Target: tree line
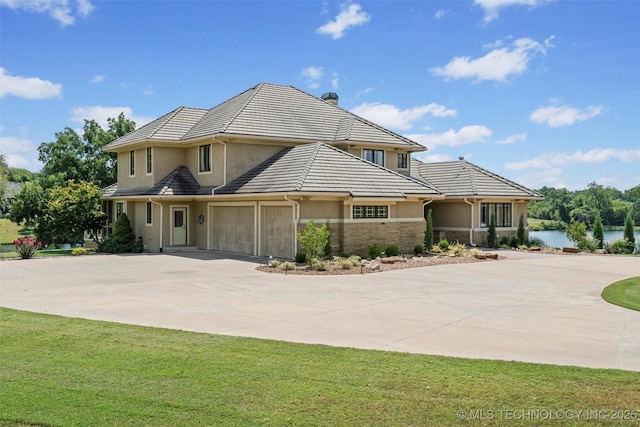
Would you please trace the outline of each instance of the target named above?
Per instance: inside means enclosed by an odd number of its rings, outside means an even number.
[[[540,201],[534,201],[528,205],[528,217],[561,222],[568,225],[573,221],[585,224],[588,228],[592,228],[599,214],[603,226],[619,227],[624,225],[626,217],[630,214],[634,225],[640,225],[640,184],[633,187],[623,192],[617,189],[591,182],[586,189],[575,191],[570,191],[564,188],[543,187],[537,191],[546,198]]]
[[[85,120],[82,134],[69,127],[60,132],[55,133],[55,140],[41,143],[38,148],[38,158],[44,164],[40,172],[34,173],[18,168],[11,168],[7,166],[4,156],[0,155],[0,196],[5,200],[6,182],[11,181],[23,183],[20,192],[15,196],[8,213],[8,218],[18,224],[26,224],[32,227],[38,239],[44,244],[82,242],[86,230],[97,241],[96,232],[101,229],[107,217],[101,210],[100,189],[117,182],[117,156],[113,153],[107,153],[102,150],[109,143],[135,129],[135,122],[128,120],[122,113],[116,118],[109,118],[107,129],[103,129],[95,120]]]

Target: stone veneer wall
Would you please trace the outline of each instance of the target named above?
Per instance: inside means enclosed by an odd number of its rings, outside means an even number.
[[[434,232],[434,244],[436,244],[442,239],[446,239],[451,243],[457,242],[468,244],[469,242],[469,231],[443,231],[435,229]],[[488,229],[485,231],[474,231],[474,243],[479,246],[487,246]],[[513,237],[517,237],[517,229],[502,230],[498,229],[496,233],[498,237],[498,243],[503,236],[507,236],[510,240]]]
[[[383,251],[387,245],[398,245],[402,253],[412,253],[416,244],[423,244],[425,226],[425,222],[415,222],[361,223],[347,223],[343,225],[343,233],[342,250],[347,253],[366,257],[368,247],[374,244],[378,244]]]

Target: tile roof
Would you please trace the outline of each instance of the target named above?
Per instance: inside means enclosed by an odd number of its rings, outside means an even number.
[[[172,196],[193,195],[198,194],[201,188],[197,181],[190,172],[186,166],[179,166],[152,187],[123,188],[119,189],[115,183],[107,187],[102,190],[101,195],[103,197],[145,196]]]
[[[223,187],[216,190],[214,194],[296,193],[348,193],[355,197],[405,197],[411,195],[439,196],[441,194],[427,183],[394,172],[355,156],[332,146],[320,142],[286,148],[245,174]]]
[[[429,183],[448,197],[506,197],[529,198],[542,198],[543,196],[539,193],[464,160],[449,162],[425,163],[416,159],[412,159],[411,169],[414,176]]]
[[[179,143],[200,137],[224,134],[256,136],[330,143],[353,142],[379,143],[403,146],[414,151],[424,151],[425,147],[407,138],[386,129],[330,103],[294,87],[261,83],[249,89],[209,110],[181,107],[129,134],[107,145],[105,149],[112,150],[129,144],[148,141],[159,140]]]

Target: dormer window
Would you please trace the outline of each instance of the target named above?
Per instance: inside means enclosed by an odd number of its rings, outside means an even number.
[[[384,150],[364,149],[363,150],[363,158],[368,161],[384,167]]]

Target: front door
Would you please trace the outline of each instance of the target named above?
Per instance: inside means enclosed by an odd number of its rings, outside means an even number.
[[[172,245],[177,246],[185,246],[187,243],[187,208],[183,207],[177,207],[173,209],[173,217],[172,234],[173,240]]]

